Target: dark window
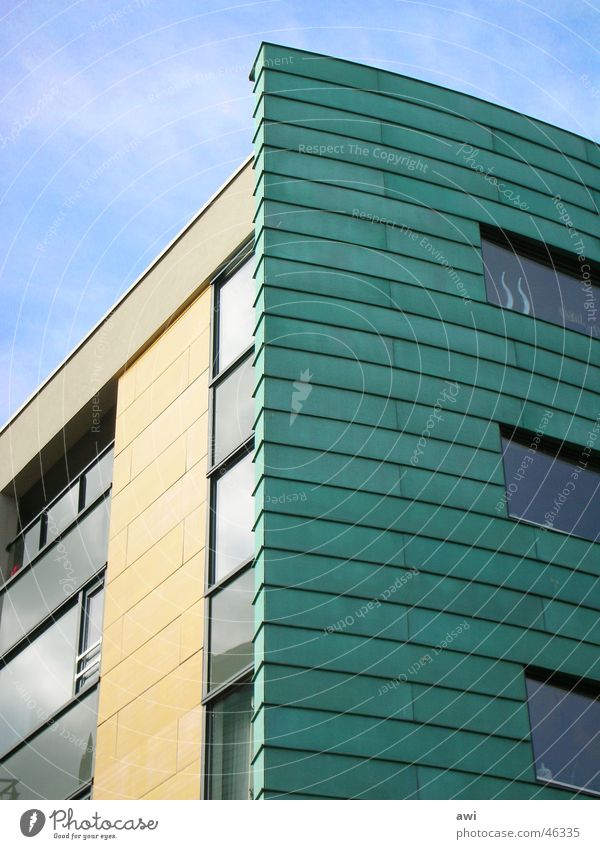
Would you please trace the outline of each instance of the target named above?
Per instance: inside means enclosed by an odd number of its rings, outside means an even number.
[[[251,354],[220,381],[214,388],[213,403],[213,450],[212,465],[217,464],[251,436],[254,419],[254,401],[253,396],[254,380]]]
[[[598,321],[598,288],[592,284],[592,277],[596,272],[587,261],[577,262],[576,257],[569,257],[556,251],[549,252],[545,245],[491,231],[484,230],[481,241],[488,302],[598,338],[600,334],[600,325]]]
[[[250,795],[250,754],[251,748],[252,684],[245,682],[227,691],[225,695],[215,699],[211,704],[208,716],[208,730],[209,736],[207,748],[208,768],[208,781],[207,794],[209,799],[248,799]]]
[[[62,536],[60,543],[54,542],[42,553],[32,567],[16,575],[11,583],[0,592],[0,654],[4,653],[59,605],[71,593],[76,591],[106,564],[107,553],[109,510],[108,500],[103,500]]]
[[[529,712],[535,763],[536,777],[544,782],[553,782],[594,792],[600,793],[600,704],[598,694],[580,688],[551,683],[528,676],[526,680]]]
[[[0,754],[8,750],[45,722],[60,708],[72,698],[79,617],[79,612],[76,604],[48,627],[0,670]]]
[[[15,799],[66,799],[91,780],[97,720],[98,688],[94,688],[80,700],[76,701],[50,725],[46,727],[20,747],[0,764],[0,798]]]
[[[600,469],[588,448],[554,448],[554,443],[545,443],[532,433],[527,434],[520,431],[502,437],[503,460],[505,477],[507,509],[510,516],[562,531],[594,541],[600,540]]]
[[[210,645],[209,668],[209,685],[211,689],[224,683],[238,674],[253,662],[253,649],[252,640],[254,628],[252,599],[254,594],[254,571],[248,568],[211,596],[210,603]]]
[[[213,500],[212,504],[213,518],[213,580],[217,582],[253,557],[254,549],[253,529],[254,519],[254,503],[253,499],[254,479],[254,471],[251,454],[246,453],[238,462],[226,469],[213,480]]]

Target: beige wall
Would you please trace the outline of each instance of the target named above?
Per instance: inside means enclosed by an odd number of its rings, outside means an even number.
[[[206,502],[210,289],[206,289],[196,300],[121,377],[118,388],[114,475],[94,789],[94,799],[157,798],[197,799],[200,795],[202,661]]]

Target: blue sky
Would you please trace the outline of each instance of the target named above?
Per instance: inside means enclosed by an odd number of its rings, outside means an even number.
[[[269,0],[229,4],[224,0],[99,0],[7,2],[0,13],[0,190],[1,194],[0,259],[0,422],[6,419],[75,345],[251,150],[253,99],[248,73],[262,39],[364,62],[475,94],[598,140],[600,136],[600,8],[595,2],[555,0],[444,0],[440,2],[325,0]]]

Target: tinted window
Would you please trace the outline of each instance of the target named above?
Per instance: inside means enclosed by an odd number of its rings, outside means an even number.
[[[76,525],[58,542],[53,544],[28,571],[17,577],[0,595],[0,655],[22,637],[102,567],[106,562],[108,542],[108,502],[104,501]]]
[[[250,567],[213,596],[210,603],[210,637],[209,680],[211,688],[219,686],[253,662],[253,649],[252,640],[254,628],[252,599],[254,594],[254,574]]]
[[[79,510],[79,482],[72,487],[48,509],[46,516],[47,525],[46,538],[48,542],[54,539],[75,520]]]
[[[600,336],[600,325],[597,320],[598,298],[598,289],[587,281],[543,262],[532,258],[511,248],[482,238],[482,252],[488,301],[504,308],[513,310],[569,328],[596,337]]]
[[[114,450],[112,448],[85,474],[85,505],[88,506],[107,490],[111,486],[113,474],[114,454]]]
[[[6,751],[44,722],[72,697],[74,688],[75,661],[77,650],[78,620],[78,607],[74,606],[0,670],[0,753]]]
[[[252,493],[254,488],[254,472],[251,454],[246,454],[241,460],[227,470],[215,480],[215,486],[213,507],[214,513],[214,580],[218,581],[234,569],[253,557],[254,545],[252,529],[254,522],[254,506]]]
[[[214,397],[214,420],[213,437],[214,441],[213,464],[218,463],[251,436],[254,418],[253,379],[252,357],[248,357],[241,365],[236,368],[215,388]]]
[[[502,442],[508,515],[571,533],[590,540],[600,539],[600,470],[589,466],[589,460],[583,457],[579,462],[537,447],[532,433],[531,441],[503,438]]]
[[[255,287],[252,275],[252,263],[247,262],[218,288],[219,305],[218,310],[218,370],[221,371],[230,364],[247,348],[252,344],[254,329],[254,312],[253,305],[255,297]]]
[[[80,787],[91,779],[97,720],[97,687],[73,706],[50,726],[43,730],[3,762],[0,766],[0,783],[4,799],[66,799]]]
[[[536,776],[543,781],[553,781],[600,793],[600,701],[587,693],[527,678],[528,702],[535,762]]]
[[[251,699],[252,685],[246,684],[235,688],[225,696],[215,700],[209,715],[208,770],[209,775],[208,794],[209,799],[249,799],[249,787],[251,740]]]

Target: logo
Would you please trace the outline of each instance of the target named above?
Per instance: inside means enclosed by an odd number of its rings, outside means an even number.
[[[31,809],[22,814],[20,821],[20,828],[23,835],[27,837],[32,837],[38,835],[42,830],[45,824],[46,817],[42,811],[38,809]]]
[[[293,424],[297,416],[301,412],[304,403],[308,398],[312,391],[312,386],[309,384],[313,376],[308,369],[306,369],[301,372],[299,380],[295,381],[293,384],[294,391],[292,395],[290,419],[290,425]]]

